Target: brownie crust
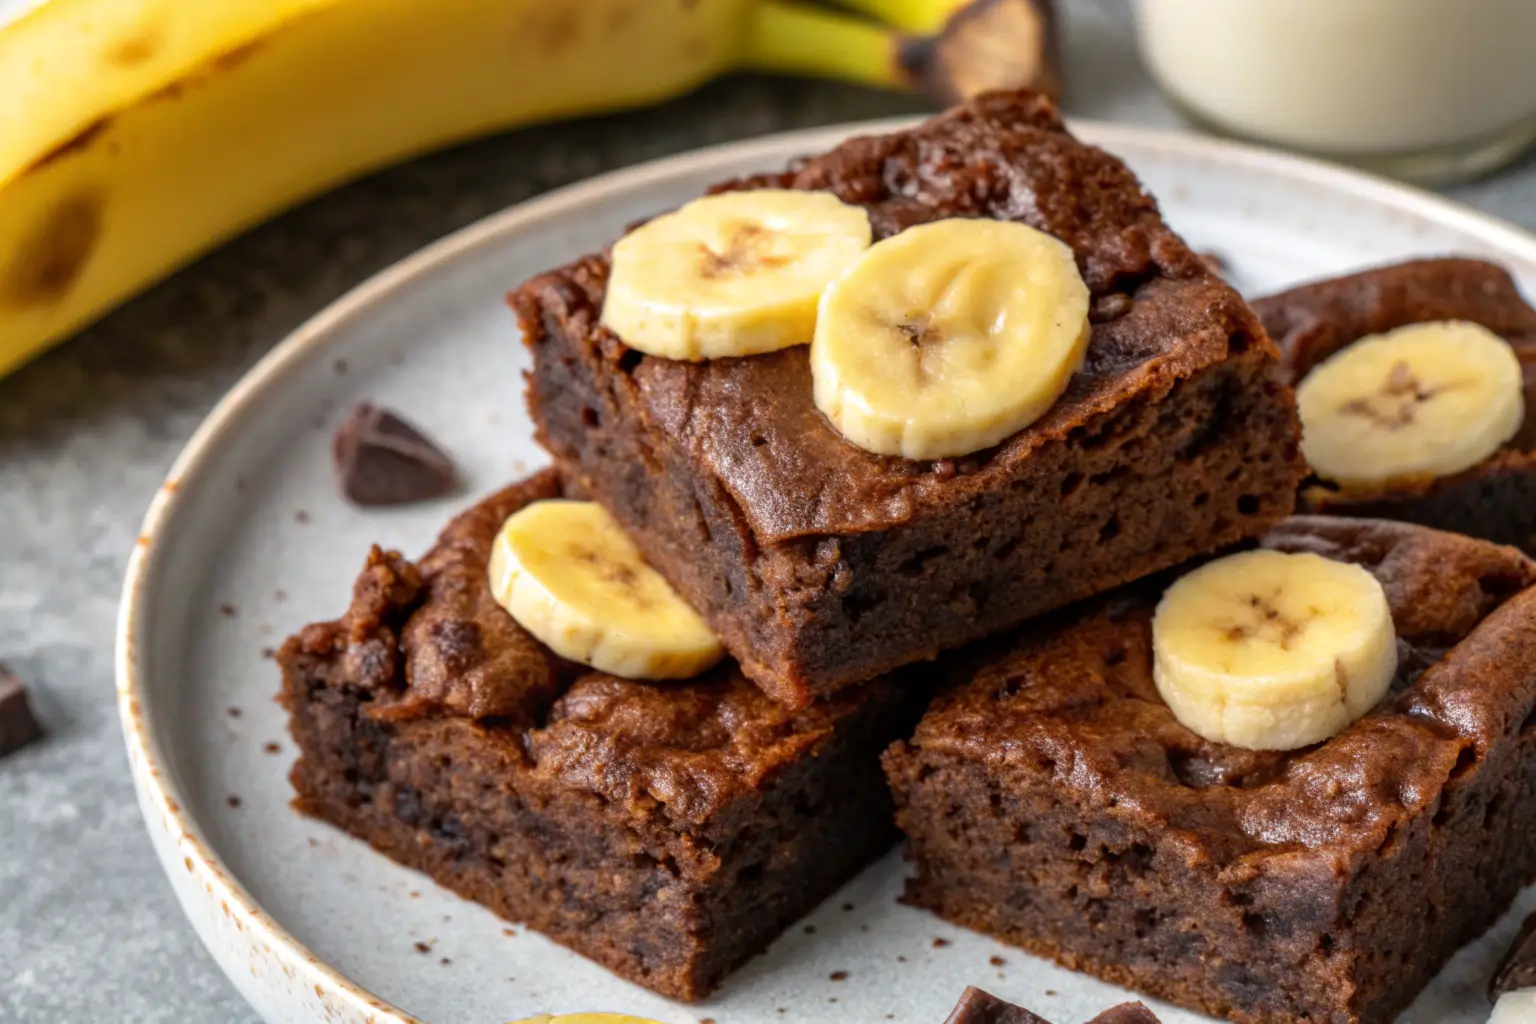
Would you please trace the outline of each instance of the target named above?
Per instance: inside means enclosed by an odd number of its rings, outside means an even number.
[[[1046,416],[997,447],[956,459],[919,462],[867,453],[842,438],[814,406],[807,351],[803,346],[756,357],[687,363],[649,357],[628,348],[599,322],[609,268],[607,254],[594,255],[534,279],[509,296],[534,359],[527,397],[539,437],[568,478],[610,508],[651,561],[704,616],[753,681],[793,706],[1259,532],[1290,511],[1301,470],[1292,393],[1272,378],[1276,353],[1251,309],[1162,223],[1155,203],[1121,162],[1068,136],[1050,102],[1025,94],[993,94],[893,136],[857,139],[786,170],[720,186],[825,190],[868,209],[876,238],[947,216],[1021,220],[1071,245],[1093,297],[1093,331],[1085,366]]]
[[[291,773],[299,810],[326,820],[504,917],[524,923],[630,980],[673,998],[696,1000],[895,840],[891,803],[879,766],[879,753],[917,720],[922,687],[876,681],[797,712],[771,700],[730,665],[686,682],[654,684],[619,679],[561,660],[523,631],[492,599],[484,576],[492,539],[505,517],[533,500],[562,494],[556,475],[547,471],[491,497],[453,522],[418,564],[374,548],[343,618],[306,627],[280,649],[284,701],[300,756]]]
[[[1536,590],[1536,565],[1515,550],[1403,523],[1297,516],[1266,534],[1264,547],[1316,553],[1362,565],[1384,583],[1400,640],[1400,672],[1389,698],[1330,741],[1292,752],[1254,752],[1205,741],[1178,723],[1159,696],[1151,677],[1151,612],[1166,580],[1152,580],[960,655],[951,680],[909,741],[894,745],[885,762],[916,865],[907,901],[1075,969],[1244,1024],[1385,1024],[1395,1018],[1460,946],[1485,931],[1536,873]]]
[[[1519,432],[1501,450],[1465,472],[1365,494],[1343,492],[1336,484],[1314,477],[1304,482],[1299,499],[1300,509],[1314,513],[1404,520],[1536,551],[1536,315],[1505,268],[1480,260],[1461,258],[1435,258],[1399,263],[1308,284],[1254,301],[1254,307],[1281,351],[1280,373],[1293,386],[1317,365],[1360,338],[1417,323],[1456,319],[1478,323],[1509,341],[1524,367],[1526,419]]]

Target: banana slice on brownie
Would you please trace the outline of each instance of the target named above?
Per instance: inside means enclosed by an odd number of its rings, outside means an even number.
[[[654,356],[691,361],[758,354],[810,342],[815,324],[818,300],[830,281],[869,245],[873,234],[867,212],[826,192],[766,189],[723,193],[702,198],[638,227],[614,244],[601,322],[632,348]]]
[[[1525,417],[1522,368],[1510,344],[1479,324],[1463,321],[1444,321],[1411,325],[1357,341],[1314,368],[1296,389],[1303,428],[1302,452],[1316,474],[1347,487],[1366,489],[1458,473],[1488,458],[1518,432]]]
[[[702,619],[643,558],[638,549],[603,507],[593,502],[553,499],[534,502],[507,518],[495,539],[488,568],[490,589],[496,600],[523,628],[561,656],[617,676],[638,679],[676,679],[694,676],[714,665],[723,655],[722,647]]]
[[[823,294],[810,354],[815,404],[850,442],[872,452],[921,460],[954,457],[990,447],[1034,422],[1059,398],[1084,359],[1089,338],[1089,290],[1079,274],[1072,250],[1058,239],[1020,223],[977,219],[948,219],[910,228],[867,249]]]
[[[1310,554],[1261,550],[1240,553],[1212,561],[1184,575],[1166,590],[1153,619],[1154,682],[1178,721],[1206,739],[1251,749],[1289,750],[1308,745],[1335,735],[1375,706],[1386,693],[1397,669],[1396,634],[1382,583],[1362,567]]]

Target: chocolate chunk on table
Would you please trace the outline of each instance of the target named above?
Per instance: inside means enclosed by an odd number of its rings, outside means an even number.
[[[1050,1024],[1044,1019],[1021,1007],[1003,1000],[975,987],[969,987],[944,1024]],[[1086,1024],[1159,1024],[1158,1019],[1142,1003],[1125,1003],[1105,1011]]]
[[[5,667],[0,664],[0,757],[5,756],[42,737],[42,730],[31,709],[26,687],[21,680]]]
[[[1507,954],[1496,970],[1490,983],[1489,992],[1490,1001],[1497,1002],[1500,997],[1507,993],[1524,989],[1536,988],[1536,913],[1532,913],[1526,920]]]
[[[359,405],[335,434],[333,449],[337,478],[346,498],[361,506],[405,504],[445,496],[457,487],[457,476],[452,460],[417,428],[392,411],[364,403]]]

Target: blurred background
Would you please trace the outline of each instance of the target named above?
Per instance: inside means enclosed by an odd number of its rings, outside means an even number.
[[[558,56],[564,0],[544,0],[543,79],[553,123],[498,132],[374,171],[264,219],[77,330],[43,329],[5,310],[4,274],[39,266],[28,284],[48,288],[66,265],[22,256],[31,235],[7,229],[7,209],[20,203],[16,174],[103,144],[90,107],[112,97],[27,92],[73,59],[68,33],[40,42],[17,34],[31,0],[0,0],[0,362],[19,365],[0,381],[0,658],[31,684],[48,739],[0,763],[0,1020],[251,1021],[255,1018],[202,951],[156,867],[135,806],[112,703],[111,641],[121,575],[145,506],[178,450],[213,404],[259,358],[318,309],[380,269],[472,221],[566,183],[668,154],[787,129],[930,111],[981,84],[1034,84],[1060,92],[1068,116],[1237,135],[1327,154],[1430,183],[1450,196],[1529,229],[1536,228],[1536,164],[1525,147],[1536,128],[1536,1],[1496,0],[1145,0],[1140,35],[1133,0],[981,2],[973,36],[947,35],[934,10],[958,11],[963,0],[849,0],[848,6],[899,24],[854,27],[827,11],[808,24],[776,20],[750,52],[701,58],[698,88],[677,81],[655,91],[677,95],[619,113],[569,118],[558,101],[586,71]],[[148,66],[157,37],[124,40],[116,57]],[[187,214],[173,191],[146,216],[170,224]],[[450,5],[418,4],[421,18],[503,0],[456,0]],[[89,214],[68,211],[55,238],[89,230]],[[191,151],[175,173],[193,173],[218,156]],[[728,69],[739,64],[804,71],[806,76]],[[633,105],[646,87],[638,78],[616,105]],[[569,114],[613,104],[577,97]],[[337,5],[271,0],[271,9]],[[122,9],[194,6],[123,1]]]

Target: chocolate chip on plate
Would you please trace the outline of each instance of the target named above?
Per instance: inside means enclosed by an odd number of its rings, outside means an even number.
[[[1489,987],[1489,1001],[1497,1002],[1503,994],[1524,989],[1536,989],[1536,913],[1532,913],[1525,921],[1509,951],[1495,972]]]
[[[42,730],[30,707],[27,690],[22,681],[4,666],[0,664],[0,757],[5,756],[42,737]]]
[[[975,987],[968,987],[945,1024],[1049,1024],[1044,1019],[1021,1007],[1003,1000]],[[1158,1019],[1141,1003],[1125,1003],[1102,1013],[1087,1024],[1158,1024]]]
[[[333,450],[337,479],[346,498],[361,506],[396,505],[432,499],[451,493],[457,486],[456,470],[450,458],[421,431],[391,411],[364,402],[355,409],[334,436]]]

